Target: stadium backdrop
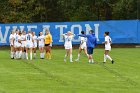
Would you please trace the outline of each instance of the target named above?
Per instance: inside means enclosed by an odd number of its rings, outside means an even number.
[[[16,30],[17,29],[24,30],[27,32],[28,30],[36,32],[37,37],[40,31],[44,31],[42,32],[45,33],[45,30],[48,29],[49,29],[52,35],[53,39],[53,45],[62,45],[64,41],[62,36],[59,35],[68,32],[66,31],[71,31],[76,35],[73,40],[73,44],[79,44],[79,38],[77,35],[78,33],[79,35],[82,29],[88,33],[90,29],[93,29],[95,32],[97,39],[98,37],[98,42],[100,45],[102,41],[104,41],[103,33],[106,31],[109,31],[112,38],[113,43],[120,44],[140,44],[140,20],[113,20],[111,21],[92,21],[74,22],[54,22],[36,23],[26,23],[4,24],[0,24],[0,46],[7,45],[9,45],[9,36],[12,29]]]

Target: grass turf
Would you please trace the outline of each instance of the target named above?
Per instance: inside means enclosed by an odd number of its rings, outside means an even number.
[[[63,58],[65,53],[64,49],[61,49],[53,50],[53,56],[51,60],[45,60],[39,59],[39,52],[38,55],[38,59],[30,61],[24,60],[11,60],[9,57],[10,51],[8,50],[0,50],[0,93],[140,93],[140,53],[140,49],[138,48],[116,48],[111,51],[111,57],[115,60],[115,64],[112,65],[110,61],[109,61],[105,64],[101,63],[103,62],[103,49],[95,49],[94,52],[94,59],[99,63],[95,64],[89,64],[86,57],[82,52],[81,57],[81,58],[79,62],[70,63],[70,62],[65,63],[63,62]],[[76,50],[73,50],[73,59],[76,59],[78,50],[74,49]],[[69,58],[66,60],[69,61]]]

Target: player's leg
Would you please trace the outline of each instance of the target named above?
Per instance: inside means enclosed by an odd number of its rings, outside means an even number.
[[[26,58],[28,61],[28,47],[26,47]]]
[[[64,58],[64,62],[66,62],[66,59],[68,55],[69,51],[69,49],[65,48],[66,53],[65,54]]]
[[[49,59],[51,59],[51,46],[48,46],[49,50],[48,53],[49,51]]]
[[[113,59],[109,56],[109,50],[105,50],[105,55],[107,60],[108,58],[112,63],[113,64],[114,63]]]
[[[34,55],[34,59],[36,59],[36,47],[33,48]]]
[[[14,59],[14,46],[12,45],[10,46],[11,50],[11,59]]]
[[[79,61],[81,52],[82,51],[81,47],[79,47],[78,54],[78,56],[76,60],[74,61]]]
[[[30,47],[30,60],[32,60],[32,47]]]
[[[49,50],[48,45],[45,46],[46,54],[46,59],[49,59]]]

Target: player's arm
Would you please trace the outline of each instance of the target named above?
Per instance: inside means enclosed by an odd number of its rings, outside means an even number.
[[[85,37],[89,37],[89,35],[82,34],[78,34],[78,36]]]

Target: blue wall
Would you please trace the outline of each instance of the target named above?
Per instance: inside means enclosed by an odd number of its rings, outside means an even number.
[[[45,31],[45,29],[49,29],[50,30],[53,37],[53,44],[56,45],[60,45],[64,43],[62,38],[60,35],[60,34],[65,33],[70,30],[75,34],[78,34],[82,31],[80,30],[84,30],[88,33],[89,30],[91,29],[95,30],[96,37],[97,37],[99,41],[98,42],[100,45],[104,40],[104,39],[103,35],[105,31],[109,31],[112,39],[113,43],[117,44],[117,43],[121,44],[130,43],[140,44],[140,21],[138,20],[123,20],[115,21],[117,20],[113,20],[111,21],[94,21],[76,22],[56,22],[40,23],[18,24],[0,24],[0,46],[5,45],[9,45],[9,39],[10,31],[13,29],[23,29],[26,31],[30,30],[36,32],[36,34],[37,36],[40,31]],[[75,36],[73,42],[75,44],[79,44],[79,37],[77,36]]]

